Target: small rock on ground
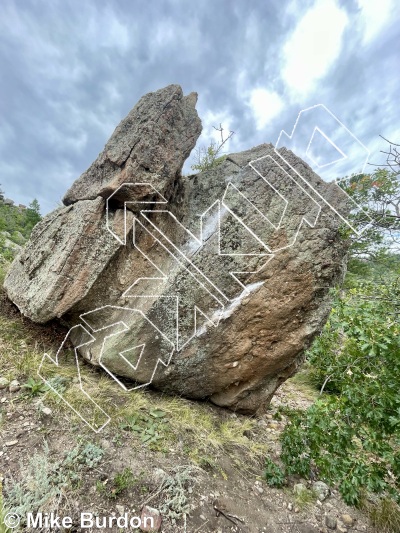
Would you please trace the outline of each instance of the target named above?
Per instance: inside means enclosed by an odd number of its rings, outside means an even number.
[[[160,512],[156,509],[148,506],[144,506],[142,510],[141,519],[141,530],[145,532],[156,532],[160,531],[161,525],[161,517]]]
[[[123,505],[116,505],[116,509],[120,516],[124,515],[125,509]]]
[[[303,492],[307,492],[307,488],[301,483],[297,483],[299,484],[295,484],[293,488],[295,494],[299,495],[303,493]]]
[[[9,385],[9,391],[12,392],[16,392],[20,390],[21,388],[20,383],[16,380],[12,380]]]
[[[4,389],[8,387],[10,383],[9,380],[3,377],[0,377],[0,390]]]
[[[337,522],[336,518],[329,514],[328,514],[326,515],[325,516],[325,523],[328,529],[335,530],[337,526]]]
[[[312,488],[316,494],[319,500],[322,501],[326,500],[330,493],[330,489],[329,489],[328,485],[321,481],[317,481],[313,483]]]
[[[354,519],[348,514],[344,514],[340,516],[341,520],[346,527],[352,527],[354,523]]]

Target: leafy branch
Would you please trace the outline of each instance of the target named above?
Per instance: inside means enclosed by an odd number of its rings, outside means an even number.
[[[226,156],[222,155],[222,149],[235,133],[230,130],[228,135],[224,135],[224,129],[221,123],[218,128],[213,125],[213,128],[220,133],[220,141],[218,142],[213,139],[208,147],[203,146],[197,149],[196,148],[195,160],[194,164],[191,166],[192,170],[203,172],[215,168],[218,164],[222,163]]]

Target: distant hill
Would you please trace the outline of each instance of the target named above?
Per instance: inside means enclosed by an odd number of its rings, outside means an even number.
[[[40,207],[38,202],[35,198],[27,207],[21,204],[15,204],[13,200],[4,197],[4,194],[0,190],[0,257],[7,260],[11,260],[28,239],[34,226],[41,220]]]

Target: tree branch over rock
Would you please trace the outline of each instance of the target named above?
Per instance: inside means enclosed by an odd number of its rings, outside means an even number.
[[[229,135],[224,135],[224,129],[221,123],[218,127],[213,126],[214,129],[220,133],[220,141],[218,142],[213,139],[208,147],[203,146],[196,149],[195,157],[195,161],[191,168],[196,171],[203,172],[211,169],[223,162],[226,156],[221,154],[223,148],[230,139],[231,139],[235,132],[229,131]]]

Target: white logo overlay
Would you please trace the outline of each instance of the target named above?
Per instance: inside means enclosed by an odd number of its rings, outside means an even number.
[[[13,529],[17,528],[19,526],[20,522],[20,516],[15,513],[9,512],[7,513],[6,513],[3,519],[3,522],[6,528]]]
[[[250,199],[237,183],[228,183],[222,196],[214,202],[200,215],[198,236],[181,224],[174,214],[168,210],[168,201],[152,185],[145,183],[124,183],[106,201],[106,228],[122,246],[127,246],[127,235],[132,232],[132,244],[148,268],[149,276],[137,278],[120,296],[121,300],[131,299],[132,305],[105,305],[79,315],[81,322],[70,329],[54,358],[45,353],[37,374],[94,432],[99,432],[110,422],[110,417],[87,392],[81,377],[79,349],[90,350],[96,346],[98,363],[126,392],[151,384],[158,367],[168,367],[175,353],[179,352],[195,338],[204,334],[209,327],[218,327],[220,320],[233,313],[243,297],[257,289],[264,282],[246,283],[245,277],[254,274],[283,249],[293,246],[303,225],[314,228],[319,220],[322,208],[327,207],[358,236],[369,226],[358,229],[348,219],[348,211],[332,205],[278,150],[285,146],[310,165],[312,169],[326,181],[335,181],[337,189],[336,196],[342,197],[356,209],[362,211],[339,185],[336,176],[343,176],[351,164],[352,174],[363,173],[370,151],[324,106],[320,104],[300,111],[290,136],[282,129],[273,152],[247,164],[260,179],[260,193],[257,201]],[[85,407],[84,412],[72,406],[65,395],[45,373],[46,366],[61,367],[68,351],[66,345],[73,339],[76,374]],[[304,198],[304,213],[298,217],[296,229],[288,231],[288,242],[285,247],[275,248],[270,237],[285,226],[291,206],[283,191],[296,187],[296,195]],[[144,186],[153,191],[151,202],[129,200],[124,203],[124,216],[122,232],[113,227],[110,203],[115,195],[126,190],[130,199]],[[110,369],[108,351],[114,344],[117,336],[119,365],[137,373],[140,383],[134,382],[129,386]],[[244,237],[235,249],[227,247],[224,238],[224,220],[229,216]],[[152,332],[151,342],[140,342],[133,346],[129,345],[131,327],[139,322],[147,332]],[[146,303],[155,303],[160,295],[163,307],[162,313],[145,313]],[[205,253],[213,253],[214,267],[208,272],[199,266]],[[271,193],[280,207],[280,214],[268,214],[268,197]],[[136,238],[138,232],[152,245],[145,250]],[[172,235],[185,235],[183,246],[177,246]],[[167,283],[171,272],[179,272],[179,282]],[[150,213],[165,223],[160,226],[168,228],[168,233],[153,222]],[[264,235],[255,229],[254,220],[259,222],[256,228],[266,228]],[[135,204],[135,216],[129,209],[129,204]],[[169,264],[168,272],[163,271],[163,264]],[[266,172],[264,168],[273,168],[274,172]],[[151,203],[156,209],[145,209]],[[185,306],[181,303],[185,294]],[[364,210],[365,217],[372,221]],[[260,258],[264,260],[260,268]]]
[[[154,517],[150,516],[144,516],[143,519],[139,516],[130,516],[126,511],[123,515],[117,516],[112,515],[108,516],[102,516],[89,512],[81,512],[78,521],[81,529],[89,529],[90,531],[102,529],[111,529],[117,527],[119,531],[126,529],[130,530],[137,529],[150,531],[154,529]],[[5,528],[14,529],[18,527],[22,520],[31,531],[31,528],[42,531],[44,528],[50,531],[69,529],[73,526],[74,522],[73,518],[69,516],[60,516],[53,512],[49,513],[37,512],[38,513],[28,512],[23,519],[16,513],[8,513],[4,516],[3,521]]]

